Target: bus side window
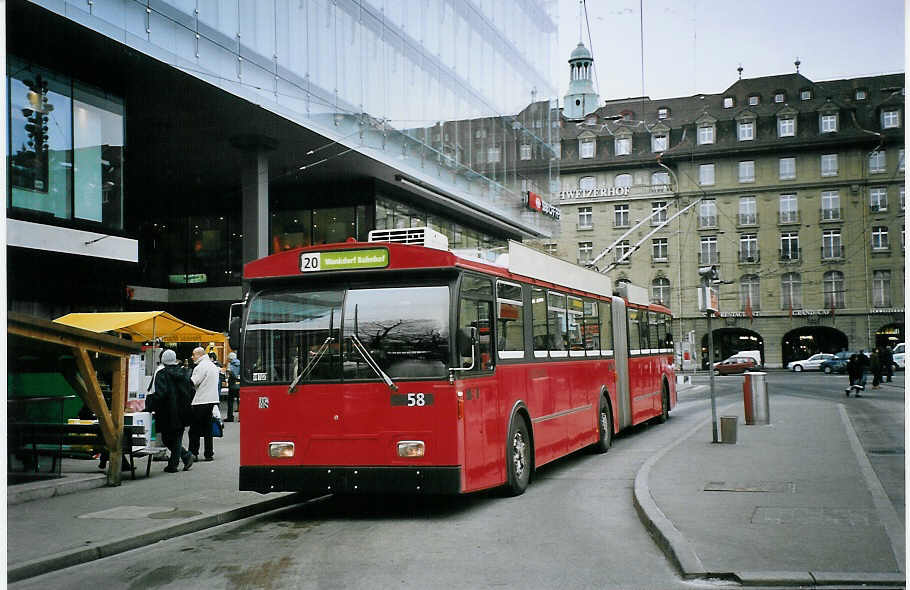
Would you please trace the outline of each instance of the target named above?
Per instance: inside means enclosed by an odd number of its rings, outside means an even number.
[[[577,297],[568,296],[568,319],[567,342],[568,347],[571,356],[585,356],[585,349],[583,331],[584,305],[583,300]]]
[[[591,357],[596,357],[600,355],[601,345],[600,320],[598,313],[599,309],[596,301],[585,299],[583,303],[584,308],[583,331],[583,335],[584,347],[586,351],[586,356]]]
[[[665,330],[665,338],[663,346],[665,348],[670,352],[674,352],[674,341],[672,331],[672,317],[668,314],[664,314]]]
[[[566,295],[560,293],[547,291],[547,315],[548,337],[548,345],[551,357],[568,357],[568,329],[566,307]]]
[[[661,313],[650,311],[648,312],[649,324],[649,347],[654,355],[660,347],[661,339],[659,329],[662,325]]]
[[[547,309],[545,293],[542,289],[532,288],[532,295],[531,315],[532,327],[532,334],[534,350],[534,356],[537,358],[546,358],[548,355],[546,309]]]
[[[497,353],[500,359],[524,359],[525,348],[524,333],[524,319],[522,293],[521,285],[499,281],[497,281]]]
[[[656,329],[655,332],[657,340],[656,348],[660,350],[665,349],[665,332],[666,328],[665,321],[665,315],[654,311],[653,316]]]
[[[487,371],[493,369],[492,342],[493,344],[492,284],[490,280],[467,275],[462,279],[461,295],[459,309],[459,328],[456,336],[459,358],[461,367],[471,367],[471,347],[470,338],[471,328],[476,328],[477,334],[477,343],[474,353],[474,371]]]
[[[613,348],[613,334],[611,301],[598,301],[600,321],[600,340],[601,354],[606,357],[612,357],[614,353]]]
[[[641,353],[640,346],[641,348],[640,329],[639,317],[641,313],[638,309],[629,307],[627,308],[628,328],[629,350],[629,355],[636,355]]]

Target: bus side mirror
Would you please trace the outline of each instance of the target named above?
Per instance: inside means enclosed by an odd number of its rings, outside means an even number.
[[[232,303],[229,309],[228,326],[228,343],[231,349],[235,350],[239,350],[242,344],[241,337],[241,323],[245,302]]]

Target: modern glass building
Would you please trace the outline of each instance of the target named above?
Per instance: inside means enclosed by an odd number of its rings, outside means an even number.
[[[240,298],[242,263],[282,249],[361,238],[374,228],[428,225],[447,235],[455,248],[476,248],[481,256],[513,239],[549,237],[556,229],[554,220],[528,208],[526,190],[546,196],[558,188],[558,113],[551,74],[557,33],[555,0],[84,0],[7,1],[8,229],[9,307],[45,316],[88,310],[166,308],[214,328],[222,327],[226,302]]]

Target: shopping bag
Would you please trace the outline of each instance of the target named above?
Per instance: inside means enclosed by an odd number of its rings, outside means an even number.
[[[213,417],[212,420],[212,437],[223,437],[223,423],[219,420]]]

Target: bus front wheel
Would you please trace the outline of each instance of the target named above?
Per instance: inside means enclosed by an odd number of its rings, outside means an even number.
[[[532,455],[531,442],[526,422],[521,416],[515,415],[512,420],[509,430],[506,453],[507,491],[509,495],[514,496],[520,495],[526,490],[530,480],[532,465]]]
[[[665,382],[662,387],[661,406],[661,414],[659,417],[659,422],[664,423],[668,420],[669,416],[670,401],[669,396],[669,391],[668,387]]]
[[[606,453],[609,449],[612,443],[613,427],[612,413],[609,404],[602,395],[600,402],[600,406],[598,416],[598,422],[599,440],[592,446],[595,453]]]

